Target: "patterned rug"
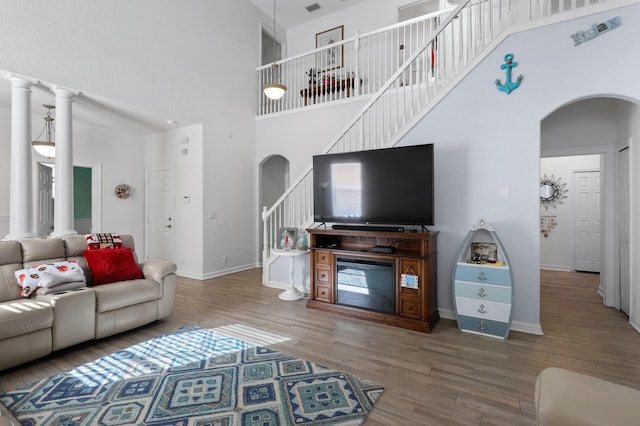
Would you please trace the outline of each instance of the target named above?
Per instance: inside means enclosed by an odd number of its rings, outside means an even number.
[[[383,391],[383,387],[348,374],[333,370],[222,334],[215,330],[189,326],[150,340],[17,390],[0,395],[0,399],[23,425],[182,425],[215,426],[238,425],[249,426],[304,425],[360,425]]]

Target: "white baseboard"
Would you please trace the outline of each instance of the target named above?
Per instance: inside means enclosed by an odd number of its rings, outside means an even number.
[[[540,264],[540,269],[556,271],[567,272],[572,272],[572,269],[569,267],[561,265],[548,265]]]
[[[511,328],[512,331],[524,332],[529,334],[540,335],[540,336],[544,335],[541,324],[528,323],[516,321],[512,321]]]
[[[211,272],[204,274],[197,273],[178,269],[176,273],[181,277],[199,280],[205,280],[247,270],[257,268],[256,264],[251,264],[247,265],[243,265],[235,267]]]

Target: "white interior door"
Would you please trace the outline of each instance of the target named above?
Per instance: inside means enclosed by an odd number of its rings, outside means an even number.
[[[619,237],[618,241],[619,247],[619,266],[620,300],[620,309],[628,315],[630,311],[630,210],[629,168],[629,148],[619,151],[619,203],[618,208],[619,230]]]
[[[576,199],[574,213],[575,238],[574,251],[574,269],[579,271],[592,272],[601,272],[601,235],[600,200],[600,171],[575,171],[574,176],[574,195]]]
[[[37,174],[38,178],[37,189],[37,237],[44,237],[52,233],[54,226],[54,210],[53,187],[53,172],[52,168],[37,162]]]
[[[148,260],[155,259],[167,260],[173,262],[173,243],[174,237],[173,202],[174,197],[173,170],[155,170],[148,172],[147,187],[146,191],[147,195],[147,237],[146,252]]]

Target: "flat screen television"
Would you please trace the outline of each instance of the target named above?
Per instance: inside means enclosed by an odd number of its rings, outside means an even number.
[[[425,144],[412,146],[313,156],[313,177],[314,221],[330,223],[417,225],[434,226],[434,155],[433,144]]]

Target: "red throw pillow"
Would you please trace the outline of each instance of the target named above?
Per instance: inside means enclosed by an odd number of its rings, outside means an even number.
[[[84,250],[83,253],[93,277],[93,283],[97,285],[127,280],[140,279],[144,277],[136,263],[131,248],[120,248],[96,250]]]

